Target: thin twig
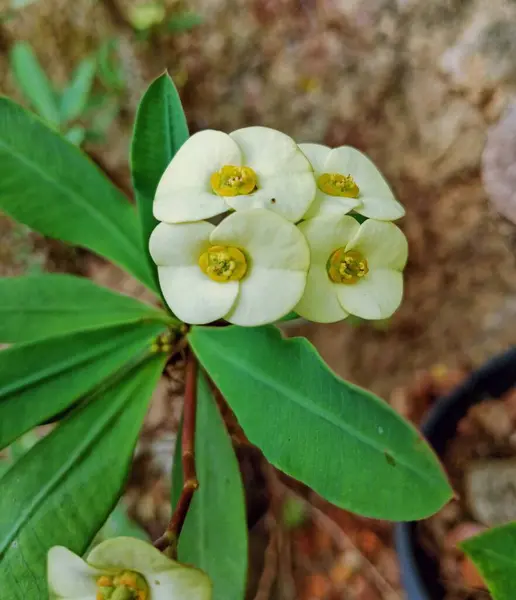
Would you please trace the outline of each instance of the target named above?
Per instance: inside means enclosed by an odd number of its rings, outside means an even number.
[[[199,485],[197,479],[195,461],[195,440],[197,393],[197,373],[198,365],[197,360],[193,352],[189,351],[187,357],[185,380],[185,396],[183,416],[183,426],[181,442],[181,453],[183,472],[183,486],[180,497],[175,508],[166,531],[153,545],[159,549],[164,550],[171,549],[171,554],[176,555],[177,542],[181,533],[193,496]]]
[[[270,600],[272,589],[277,576],[278,558],[278,542],[277,538],[278,530],[276,521],[270,514],[266,521],[269,537],[268,543],[264,555],[264,565],[257,588],[257,591],[254,600]]]
[[[281,485],[289,495],[294,496],[312,513],[315,522],[326,531],[341,550],[353,549],[360,554],[372,577],[376,582],[377,586],[385,593],[391,594],[394,597],[401,597],[392,586],[387,581],[373,564],[357,547],[351,539],[340,526],[320,509],[315,506],[304,498],[285,485],[283,482],[279,481],[279,485]]]
[[[263,470],[270,496],[270,509],[276,525],[276,531],[278,559],[278,575],[277,575],[279,594],[283,600],[292,600],[296,598],[296,584],[293,572],[293,568],[291,548],[291,539],[286,530],[281,526],[284,501],[287,489],[280,480],[274,467],[265,461],[263,463]]]

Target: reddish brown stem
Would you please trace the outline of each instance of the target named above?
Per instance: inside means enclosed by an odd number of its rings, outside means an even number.
[[[171,554],[176,555],[177,544],[195,491],[198,487],[195,462],[195,439],[197,396],[197,374],[198,364],[195,356],[190,349],[188,352],[185,377],[185,395],[183,417],[183,425],[181,441],[181,453],[183,472],[183,486],[180,497],[177,503],[166,531],[154,544],[157,549],[164,550],[171,549]]]

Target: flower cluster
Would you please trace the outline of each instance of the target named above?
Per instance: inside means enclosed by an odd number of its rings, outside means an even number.
[[[195,134],[181,147],[161,178],[154,201],[154,215],[160,222],[150,237],[150,253],[157,266],[162,293],[171,310],[183,321],[193,324],[209,323],[221,319],[242,326],[255,326],[276,321],[292,311],[309,320],[320,322],[336,322],[352,314],[365,319],[384,319],[392,315],[401,302],[403,291],[402,273],[408,256],[407,241],[400,229],[390,222],[403,216],[404,211],[379,171],[365,155],[351,147],[330,148],[316,144],[297,144],[286,134],[264,127],[248,127],[228,134],[209,129]]]
[[[191,600],[211,600],[212,588],[209,577],[197,569],[180,564],[170,559],[149,544],[135,538],[119,537],[102,542],[91,551],[86,561],[64,547],[58,546],[51,548],[48,555],[48,580],[50,600],[180,600],[187,598]]]

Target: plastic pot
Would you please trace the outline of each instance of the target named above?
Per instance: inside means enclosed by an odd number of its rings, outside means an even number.
[[[437,401],[428,413],[423,423],[421,430],[438,455],[442,456],[448,442],[455,435],[457,426],[471,406],[485,399],[500,397],[516,385],[516,346],[492,359],[469,376],[465,382],[448,395]],[[446,594],[440,580],[438,566],[432,558],[428,556],[418,542],[415,522],[406,523],[397,523],[395,527],[395,545],[400,564],[402,581],[409,600],[442,600]]]

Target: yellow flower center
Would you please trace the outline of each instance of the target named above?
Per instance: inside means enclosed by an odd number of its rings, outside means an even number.
[[[205,274],[213,280],[218,282],[239,281],[245,276],[248,266],[246,257],[240,249],[230,246],[212,246],[200,256],[198,262],[201,269]]]
[[[138,573],[131,571],[123,571],[115,575],[103,575],[97,579],[97,590],[96,600],[150,600],[149,588],[144,578]]]
[[[357,251],[347,251],[343,248],[339,248],[333,252],[329,258],[327,265],[327,270],[329,278],[336,283],[351,284],[355,284],[369,272],[367,261],[361,253]]]
[[[253,169],[249,167],[242,167],[227,165],[211,175],[210,181],[213,192],[218,195],[227,197],[231,196],[246,195],[251,193],[257,188],[257,176]]]
[[[336,173],[323,173],[318,177],[317,184],[320,190],[329,195],[353,198],[357,198],[359,194],[359,188],[351,175],[344,175]]]

